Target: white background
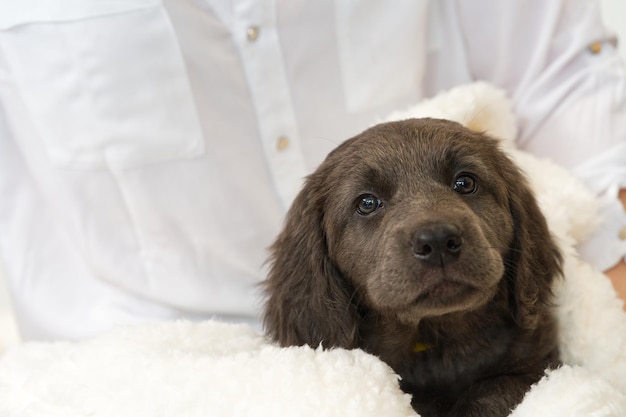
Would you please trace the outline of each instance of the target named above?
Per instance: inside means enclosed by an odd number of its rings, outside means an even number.
[[[1,266],[0,264],[0,354],[5,348],[18,343],[19,338],[11,311],[10,301]],[[622,0],[601,0],[604,18],[607,26],[616,31],[619,39],[623,41],[619,45],[620,52],[626,61],[626,1]]]

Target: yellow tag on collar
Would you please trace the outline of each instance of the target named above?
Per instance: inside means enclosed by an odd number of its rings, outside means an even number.
[[[429,344],[419,343],[419,342],[415,344],[413,348],[413,352],[419,353],[430,349],[432,346]]]

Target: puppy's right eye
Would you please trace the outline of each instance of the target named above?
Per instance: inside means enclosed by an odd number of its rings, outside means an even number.
[[[477,182],[473,175],[463,173],[463,174],[458,175],[454,182],[453,188],[457,193],[462,194],[474,194],[477,189]]]
[[[369,215],[375,211],[383,206],[382,201],[373,194],[365,194],[360,196],[357,200],[357,205],[356,210],[359,215],[365,216]]]

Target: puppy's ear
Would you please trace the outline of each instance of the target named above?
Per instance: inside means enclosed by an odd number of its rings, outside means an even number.
[[[264,290],[267,297],[264,314],[264,327],[269,336],[284,346],[307,344],[316,348],[321,342],[324,347],[335,347],[354,348],[356,343],[356,309],[350,302],[352,291],[351,286],[346,282],[329,257],[324,226],[325,206],[330,186],[323,172],[317,172],[310,177],[289,210],[284,228],[271,248],[270,269],[268,278],[264,284]]]
[[[521,327],[528,329],[536,328],[539,321],[543,320],[552,305],[552,281],[562,273],[561,266],[562,258],[559,250],[551,236],[545,218],[539,208],[533,193],[520,172],[516,169],[510,173],[507,181],[511,186],[509,192],[509,200],[510,210],[514,223],[514,239],[506,263],[506,276],[510,297],[510,303],[516,320]]]

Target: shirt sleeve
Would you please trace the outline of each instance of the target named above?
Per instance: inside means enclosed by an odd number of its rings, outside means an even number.
[[[626,245],[620,232],[626,223],[626,214],[616,198],[618,188],[626,186],[626,72],[616,49],[616,38],[603,25],[598,2],[585,0],[558,0],[547,2],[505,2],[486,0],[465,2],[458,0],[458,16],[465,42],[468,64],[474,78],[488,81],[507,90],[513,100],[519,127],[518,146],[539,156],[548,158],[568,168],[601,197],[603,225],[592,238],[580,247],[582,257],[600,269],[606,269],[619,261],[626,253]]]
[[[598,194],[600,203],[599,215],[602,221],[599,227],[587,241],[581,243],[578,248],[583,259],[587,260],[600,270],[607,270],[626,254],[626,213],[621,203],[618,199],[619,189],[626,189],[626,144],[622,144],[590,159],[574,168],[573,173],[579,177],[585,179],[588,186]]]

